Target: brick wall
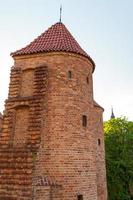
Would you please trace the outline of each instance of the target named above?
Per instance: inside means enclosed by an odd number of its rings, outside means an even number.
[[[84,200],[101,200],[101,193],[103,198],[102,200],[106,200],[106,191],[106,184],[104,162],[104,146],[102,146],[99,157],[98,156],[99,150],[97,146],[98,133],[100,129],[101,138],[103,133],[101,128],[96,130],[96,120],[99,116],[99,113],[94,106],[93,99],[92,65],[87,58],[79,55],[68,53],[59,53],[49,53],[25,56],[19,56],[15,57],[15,66],[12,68],[8,99],[6,103],[5,113],[3,117],[3,131],[0,139],[0,143],[3,153],[10,149],[17,155],[17,150],[18,146],[14,147],[15,138],[22,140],[24,145],[19,145],[19,149],[27,152],[27,156],[31,159],[31,165],[27,164],[29,166],[31,174],[28,175],[28,170],[26,176],[31,182],[31,175],[34,179],[39,176],[43,177],[43,181],[47,176],[47,185],[43,184],[39,187],[33,184],[29,185],[29,195],[27,192],[24,199],[27,200],[35,199],[33,200],[53,200],[77,200],[77,195],[82,193]],[[1,169],[6,175],[7,181],[4,186],[0,185],[0,194],[3,195],[2,190],[3,186],[6,195],[9,181],[12,173],[12,167],[9,174],[5,173],[6,168],[1,165]],[[17,195],[15,192],[9,193],[12,198],[22,198],[22,188],[16,183],[18,190]],[[82,119],[83,115],[87,116],[87,126],[83,127]],[[98,178],[98,171],[100,168],[100,158],[102,158],[102,167]],[[12,187],[12,190],[15,191],[15,182]],[[100,184],[100,177],[103,181],[102,186]],[[68,75],[71,70],[71,77]],[[23,167],[25,171],[29,169]],[[15,180],[12,176],[11,180]],[[101,125],[97,127],[103,127]],[[20,160],[20,166],[22,161]]]
[[[22,87],[25,87],[26,91],[26,85],[29,90],[29,84],[22,84],[23,76],[23,71],[21,68],[13,67],[11,71],[11,79],[10,83],[8,100],[6,100],[5,109],[3,117],[2,132],[0,136],[0,195],[0,199],[4,200],[8,199],[17,200],[33,200],[33,195],[34,195],[32,182],[33,178],[34,172],[35,157],[40,144],[41,136],[42,117],[44,108],[43,107],[43,102],[45,99],[46,86],[47,69],[45,66],[34,69],[33,74],[27,74],[34,78],[32,86],[33,88],[32,93],[28,93],[24,95],[21,91],[25,91]],[[31,78],[28,79],[32,80]]]
[[[106,200],[107,198],[107,194],[106,177],[105,159],[104,138],[103,129],[103,120],[102,116],[103,110],[99,107],[95,106],[94,112],[94,131],[96,146],[96,157],[97,175],[97,186],[98,200]]]
[[[1,132],[3,118],[2,114],[0,112],[0,130]]]
[[[28,137],[28,130],[29,114],[29,107],[25,106],[19,106],[21,107],[16,107],[18,108],[14,111],[16,112],[15,115],[14,133],[13,142],[13,146],[22,145],[22,146],[25,145],[26,141]]]

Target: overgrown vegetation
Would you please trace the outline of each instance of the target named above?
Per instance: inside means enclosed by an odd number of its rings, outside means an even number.
[[[108,191],[109,200],[133,200],[133,122],[128,121],[126,118],[115,118],[117,119],[112,119],[108,121],[104,122],[105,142],[106,162],[107,171]]]

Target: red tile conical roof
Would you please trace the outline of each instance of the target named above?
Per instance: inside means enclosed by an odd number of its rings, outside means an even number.
[[[94,62],[91,58],[80,46],[68,30],[62,22],[58,22],[50,27],[48,30],[43,33],[27,46],[13,53],[11,53],[12,56],[23,55],[38,53],[45,52],[69,52],[78,54],[82,55],[86,57],[92,62],[94,68],[95,66]]]

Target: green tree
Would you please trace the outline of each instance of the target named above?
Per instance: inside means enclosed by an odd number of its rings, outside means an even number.
[[[107,174],[108,188],[108,192],[109,200],[133,200],[133,122],[128,121],[126,118],[115,118],[117,119],[112,119],[108,121],[104,122],[105,143],[106,160]]]

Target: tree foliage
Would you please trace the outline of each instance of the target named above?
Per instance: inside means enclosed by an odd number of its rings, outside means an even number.
[[[133,198],[133,122],[127,121],[127,119],[125,118],[115,118],[117,119],[112,119],[108,121],[104,122],[105,142],[106,161],[107,171],[108,191],[109,200],[132,200]]]

